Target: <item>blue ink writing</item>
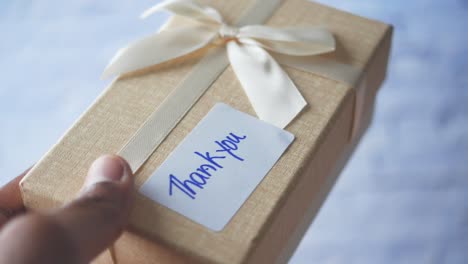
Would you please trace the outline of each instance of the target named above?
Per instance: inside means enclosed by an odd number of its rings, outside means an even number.
[[[179,179],[176,175],[172,174],[169,175],[169,195],[172,196],[175,188],[192,199],[196,199],[197,191],[204,188],[208,181],[213,175],[214,172],[224,168],[221,164],[224,159],[229,158],[233,158],[240,161],[244,161],[244,159],[235,153],[239,148],[239,144],[248,136],[239,136],[231,132],[230,134],[223,139],[214,141],[214,143],[220,148],[215,151],[220,154],[215,155],[208,152],[203,153],[195,150],[194,154],[202,159],[204,163],[197,167],[194,171],[189,174],[187,179],[183,180]]]

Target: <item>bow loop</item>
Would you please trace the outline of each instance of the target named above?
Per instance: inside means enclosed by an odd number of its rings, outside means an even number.
[[[167,0],[150,8],[144,12],[141,16],[141,18],[146,18],[151,15],[157,12],[166,11],[173,13],[173,14],[185,17],[202,23],[214,25],[220,25],[222,22],[222,17],[218,11],[210,7],[205,7],[191,1],[185,0]]]
[[[187,27],[182,27],[175,29],[161,32],[157,35],[153,35],[134,42],[128,46],[119,50],[105,69],[102,75],[103,79],[113,75],[118,75],[137,70],[177,58],[188,54],[206,46],[216,38],[216,33],[209,27],[202,25]],[[191,35],[195,30],[197,35]]]
[[[316,27],[288,28],[275,28],[259,25],[253,25],[241,28],[238,36],[242,43],[255,45],[259,45],[271,51],[288,55],[299,56],[308,56],[321,54],[333,51],[335,50],[335,41],[333,35],[325,29]]]

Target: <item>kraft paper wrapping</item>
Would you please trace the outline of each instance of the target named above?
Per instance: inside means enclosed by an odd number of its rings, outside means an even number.
[[[325,25],[337,38],[337,52],[326,56],[362,69],[366,74],[364,89],[355,89],[339,82],[290,68],[284,67],[287,72],[309,104],[299,116],[286,129],[296,136],[295,141],[276,164],[228,224],[221,232],[214,232],[142,196],[135,191],[135,201],[129,228],[110,251],[105,252],[96,262],[103,263],[185,263],[189,262],[216,263],[266,263],[287,261],[324,199],[359,138],[349,142],[349,133],[352,123],[356,94],[362,93],[362,107],[364,114],[360,121],[361,135],[370,119],[376,92],[385,76],[392,31],[391,26],[303,0],[285,0],[266,24],[272,26]],[[173,88],[181,82],[198,60],[194,57],[160,65],[122,77],[107,88],[102,94],[48,153],[36,165],[21,183],[24,201],[27,207],[36,209],[56,207],[72,199],[81,187],[88,168],[94,159],[105,153],[116,153],[122,147]],[[168,155],[217,102],[223,102],[251,115],[255,114],[232,70],[228,67],[162,143],[136,176],[136,190],[152,174]],[[234,21],[254,0],[227,1],[205,0],[200,2],[213,7],[220,11],[227,22]]]

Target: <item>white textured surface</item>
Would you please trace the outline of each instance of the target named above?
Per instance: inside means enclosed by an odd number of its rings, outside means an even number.
[[[382,20],[395,25],[394,45],[388,80],[380,92],[374,122],[291,261],[293,263],[468,263],[468,49],[466,33],[468,22],[468,2],[464,0],[438,1],[434,0],[396,1],[356,0],[348,1],[320,1],[365,16]],[[79,0],[1,0],[0,5],[0,169],[0,184],[5,182],[36,161],[66,130],[109,82],[98,80],[102,70],[115,51],[129,41],[156,30],[164,16],[157,16],[143,22],[136,19],[141,11],[155,3],[148,0],[133,1],[127,0],[104,1]]]

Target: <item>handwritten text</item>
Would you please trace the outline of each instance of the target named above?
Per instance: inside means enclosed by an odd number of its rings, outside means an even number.
[[[232,158],[241,162],[245,161],[240,155],[235,153],[239,148],[240,143],[247,138],[247,135],[239,136],[231,132],[224,139],[214,141],[218,148],[215,153],[194,151],[194,154],[201,159],[203,163],[196,168],[190,173],[188,175],[188,179],[183,180],[178,178],[175,174],[169,174],[169,195],[173,195],[174,187],[192,199],[196,199],[197,191],[204,188],[208,181],[214,174],[216,172],[223,169],[223,160],[227,158]]]

